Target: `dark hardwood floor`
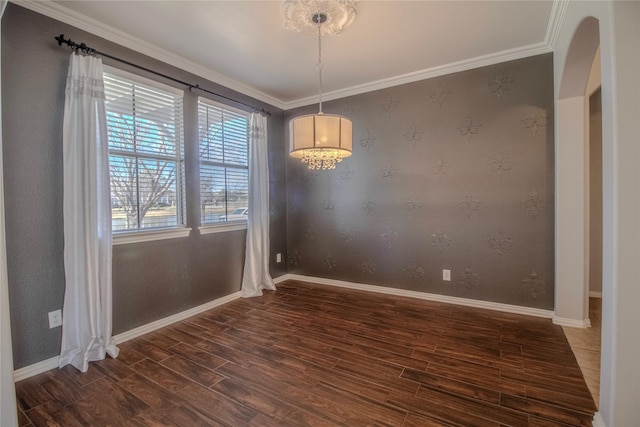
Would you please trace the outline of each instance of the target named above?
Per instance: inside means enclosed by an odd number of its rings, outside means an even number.
[[[417,300],[318,286],[289,281],[260,298],[238,300],[120,345],[120,357],[92,363],[88,372],[83,374],[70,367],[52,371],[16,383],[20,425],[99,426],[308,426],[590,426],[596,407],[561,328],[549,320]]]

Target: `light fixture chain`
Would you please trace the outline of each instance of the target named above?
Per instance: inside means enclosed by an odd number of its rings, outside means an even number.
[[[322,71],[323,67],[322,58],[321,30],[322,20],[318,18],[318,57],[318,61],[317,66],[319,74],[319,113],[321,114],[323,113],[322,108]]]

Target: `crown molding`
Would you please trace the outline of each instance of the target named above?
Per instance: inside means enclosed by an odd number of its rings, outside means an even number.
[[[282,109],[284,105],[283,101],[262,92],[236,80],[232,79],[193,62],[173,53],[86,16],[64,7],[50,0],[8,0],[12,3],[83,30],[112,42],[163,62],[256,99]]]
[[[262,92],[243,83],[220,74],[154,45],[64,7],[50,0],[8,0],[11,2],[36,12],[73,26],[194,74],[284,110],[288,110],[317,103],[317,95],[290,101],[284,101]],[[539,43],[485,55],[375,81],[330,92],[323,93],[323,101],[329,101],[418,81],[537,55],[552,52],[559,34],[568,4],[568,0],[554,0],[548,23],[544,41]]]
[[[563,23],[569,0],[553,0],[552,7],[545,35],[544,42],[490,54],[422,70],[394,77],[331,92],[323,93],[323,101],[329,101],[404,84],[481,67],[551,52],[553,52]],[[284,110],[310,105],[317,102],[316,95],[284,103]]]
[[[329,101],[346,97],[388,88],[400,85],[459,72],[509,61],[551,52],[552,51],[546,43],[535,44],[481,56],[426,69],[372,82],[322,94],[323,102]],[[318,102],[318,97],[315,95],[310,97],[284,103],[284,110],[287,110],[313,104]]]
[[[563,24],[565,15],[569,2],[568,0],[554,0],[545,36],[545,43],[551,50],[555,49],[558,37]]]

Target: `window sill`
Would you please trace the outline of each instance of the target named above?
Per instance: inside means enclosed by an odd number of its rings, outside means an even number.
[[[145,242],[175,238],[188,237],[192,228],[183,228],[167,229],[143,231],[126,232],[118,233],[113,233],[113,245],[119,245]]]
[[[246,221],[242,221],[238,222],[232,222],[217,224],[209,224],[203,225],[199,227],[199,231],[201,235],[215,233],[234,231],[245,230],[247,229],[247,225]]]

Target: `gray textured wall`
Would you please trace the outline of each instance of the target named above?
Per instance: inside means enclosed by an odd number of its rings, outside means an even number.
[[[554,204],[553,76],[552,53],[449,75],[324,103],[324,112],[345,114],[354,121],[354,154],[332,171],[311,171],[294,159],[287,160],[288,258],[289,272],[306,275],[547,309],[553,309],[554,285]],[[285,112],[286,118],[317,111],[317,105]],[[442,269],[451,269],[452,281],[442,281]]]
[[[269,120],[269,155],[271,171],[271,187],[272,253],[281,252],[286,258],[285,149],[282,111],[195,76],[13,4],[9,4],[2,21],[2,104],[6,231],[11,318],[15,369],[58,355],[61,329],[48,329],[47,313],[62,306],[64,290],[62,196],[62,120],[65,82],[70,51],[57,45],[53,37],[62,33],[78,42],[84,41],[92,47],[223,94],[270,110],[273,114]],[[114,334],[119,333],[240,290],[246,231],[199,236],[195,231],[187,238],[118,246],[114,246],[113,270],[114,304]],[[185,130],[187,190],[187,225],[195,228],[198,224],[198,184],[196,118],[197,96],[206,94],[186,91],[185,96]],[[276,264],[273,255],[271,269],[274,278],[286,272],[286,263]],[[105,64],[140,73],[116,62],[105,59]]]

